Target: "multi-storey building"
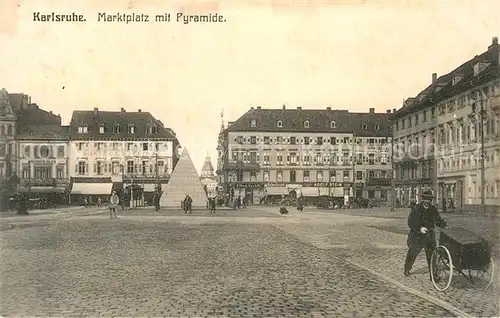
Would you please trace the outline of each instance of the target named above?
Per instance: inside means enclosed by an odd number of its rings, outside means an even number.
[[[17,150],[18,156],[17,165],[20,181],[20,191],[36,195],[38,197],[45,197],[49,202],[56,203],[61,203],[67,201],[67,195],[69,176],[68,170],[69,140],[67,132],[68,127],[61,126],[61,117],[52,113],[41,109],[35,104],[30,104],[25,107],[19,109],[18,114]]]
[[[11,103],[11,97],[4,87],[0,92],[0,183],[4,184],[15,174],[16,156],[16,143],[15,139],[16,127],[16,120],[17,118],[14,106]]]
[[[328,196],[342,200],[352,197],[379,198],[387,198],[390,188],[391,166],[389,153],[392,133],[387,113],[376,113],[372,107],[369,113],[351,113],[345,110],[319,109],[286,109],[285,104],[282,109],[264,109],[260,107],[252,108],[222,132],[219,139],[219,161],[218,174],[228,196],[246,196],[254,203],[266,196],[278,196],[292,194],[308,197]]]
[[[479,207],[483,190],[485,197],[485,205],[496,210],[500,205],[500,144],[499,119],[500,71],[499,66],[500,52],[497,38],[494,38],[487,51],[469,60],[451,72],[438,78],[433,73],[433,83],[409,103],[399,110],[391,117],[393,121],[395,142],[401,150],[396,166],[397,196],[403,202],[420,199],[418,195],[424,186],[432,188],[437,195],[437,201],[442,209],[444,200],[449,207],[451,201],[456,210],[469,210]],[[481,179],[481,133],[483,133],[485,160],[485,180]],[[483,127],[481,123],[481,107],[483,107]]]
[[[217,181],[211,161],[211,158],[207,155],[205,159],[204,165],[203,165],[200,177],[201,182],[206,192],[208,197],[215,197],[217,194]]]
[[[74,111],[72,117],[69,129],[70,143],[70,174],[72,182],[72,200],[78,200],[78,196],[100,196],[109,195],[112,189],[120,190],[134,185],[142,188],[145,193],[153,193],[156,187],[166,185],[179,156],[178,152],[179,144],[174,132],[168,128],[164,127],[163,123],[155,118],[148,112],[127,112],[122,108],[119,112],[107,111],[101,111],[97,107],[92,111]]]

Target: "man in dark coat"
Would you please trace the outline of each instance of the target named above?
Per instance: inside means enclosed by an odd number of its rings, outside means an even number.
[[[430,273],[431,259],[432,253],[436,246],[435,226],[442,228],[446,227],[446,223],[439,215],[437,208],[432,205],[431,202],[434,197],[432,191],[426,189],[422,196],[422,202],[414,206],[411,210],[408,220],[408,225],[410,229],[407,240],[408,250],[404,267],[404,275],[409,276],[413,265],[420,251],[424,248],[429,270]]]

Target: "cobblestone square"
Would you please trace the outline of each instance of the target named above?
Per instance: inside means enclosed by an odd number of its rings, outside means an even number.
[[[2,251],[0,300],[0,316],[156,316],[179,317],[403,317],[456,316],[458,311],[474,316],[498,316],[498,291],[496,287],[486,292],[474,290],[460,284],[453,285],[448,292],[440,294],[434,291],[424,271],[406,279],[402,274],[406,235],[382,229],[388,226],[401,227],[401,221],[393,219],[311,211],[281,217],[273,209],[253,208],[245,211],[227,211],[211,216],[202,211],[187,216],[178,212],[122,211],[118,220],[108,220],[105,211],[85,211],[32,220],[28,218],[3,218],[1,235]],[[414,268],[422,267],[425,261],[422,254]]]

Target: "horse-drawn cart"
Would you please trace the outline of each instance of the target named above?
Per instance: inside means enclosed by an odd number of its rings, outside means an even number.
[[[492,251],[491,245],[488,241],[476,234],[468,230],[461,228],[447,228],[440,231],[439,244],[434,251],[431,258],[431,276],[434,287],[439,291],[444,291],[450,287],[454,272],[461,274],[473,284],[480,283],[485,290],[492,284],[494,276],[494,262],[491,255]]]

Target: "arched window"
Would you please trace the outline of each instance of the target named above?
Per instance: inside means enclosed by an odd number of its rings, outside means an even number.
[[[13,132],[12,125],[9,124],[7,127],[7,135],[9,135],[9,136],[13,135]]]
[[[3,125],[1,126],[0,127],[0,135],[5,135],[5,126]]]
[[[380,125],[378,124],[375,125],[375,130],[379,131],[378,130],[380,129]]]
[[[147,133],[150,134],[155,134],[157,133],[157,129],[156,125],[152,124],[148,124],[147,127]]]
[[[257,127],[256,126],[256,120],[254,119],[252,119],[250,123],[250,126],[253,128]]]
[[[281,120],[278,120],[277,122],[277,126],[278,128],[282,128],[283,125]]]
[[[368,126],[367,128],[367,124],[362,124],[362,128],[363,130],[367,130]]]
[[[310,125],[309,121],[305,120],[307,121],[304,121],[304,128],[309,128],[310,126]]]
[[[120,125],[118,123],[114,123],[113,126],[113,133],[118,134],[120,133]]]
[[[330,124],[330,128],[336,128],[336,122],[335,121],[331,121]]]

